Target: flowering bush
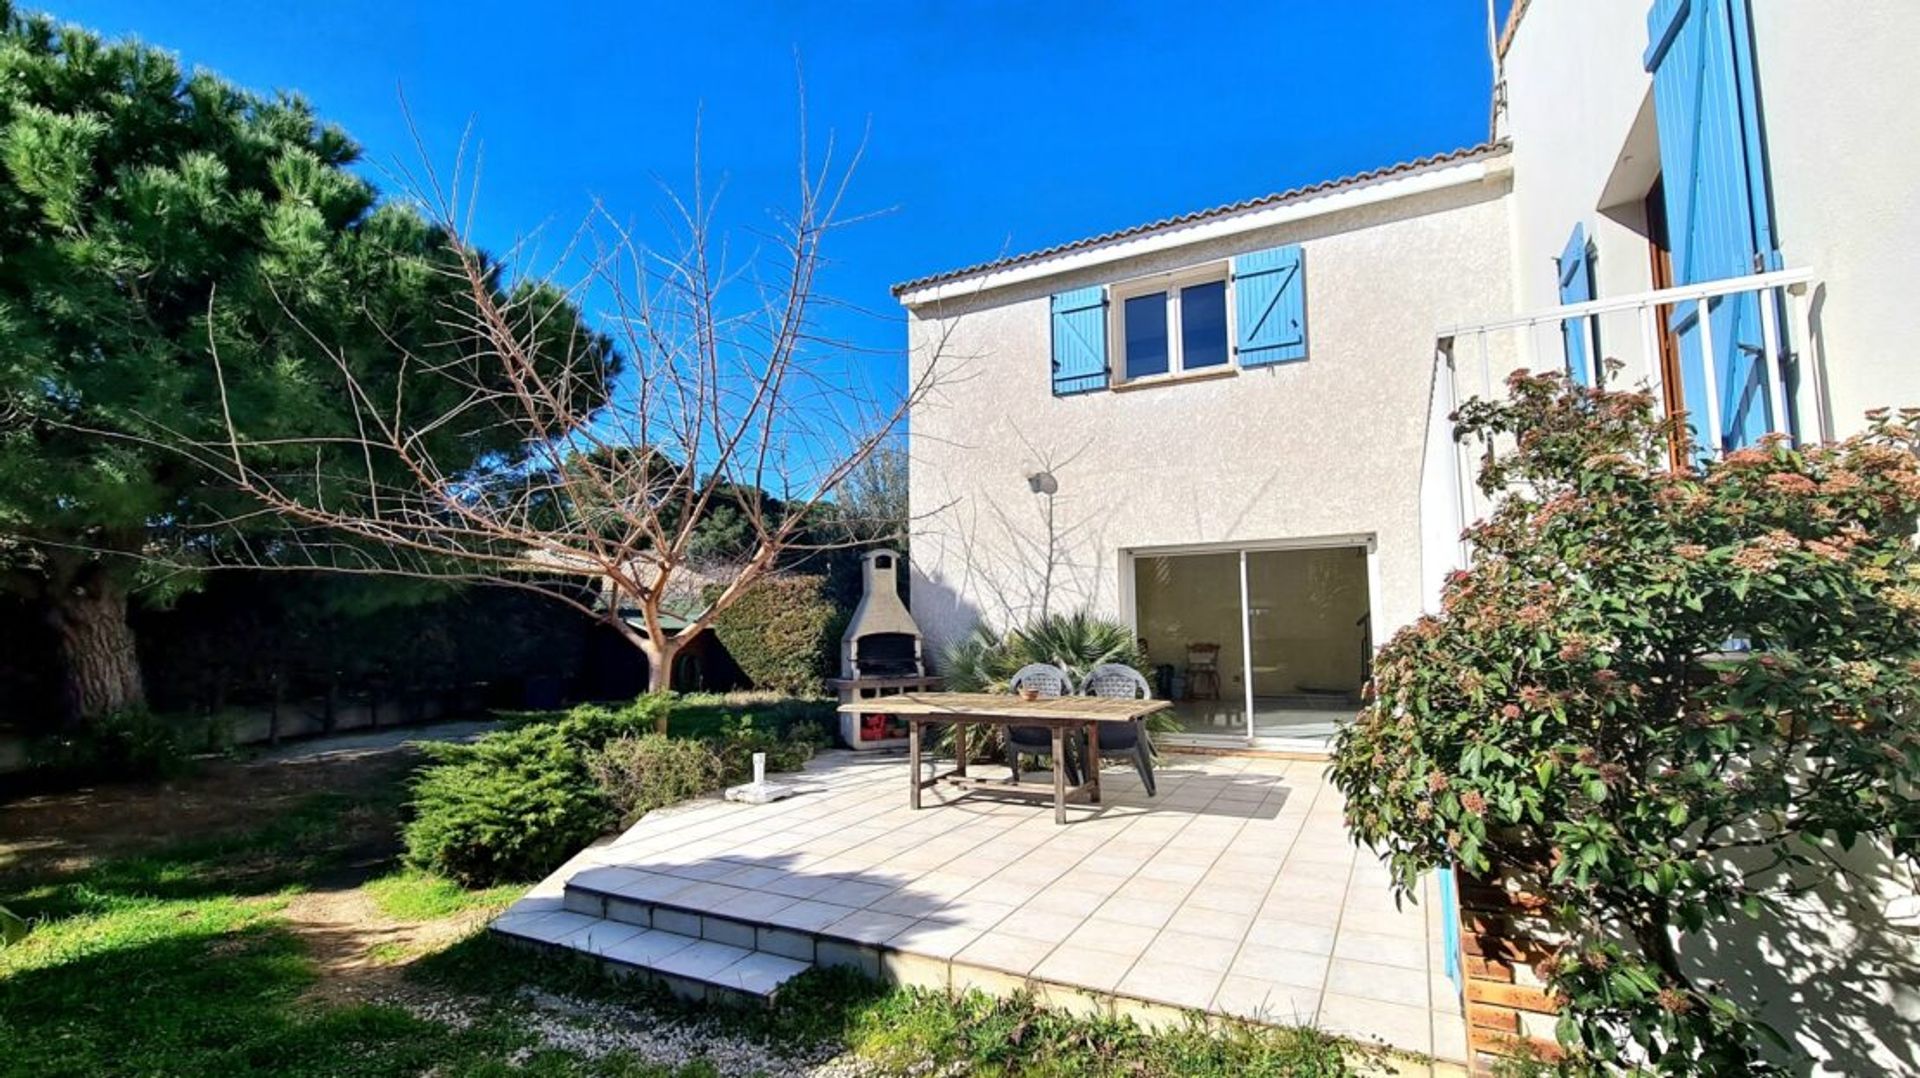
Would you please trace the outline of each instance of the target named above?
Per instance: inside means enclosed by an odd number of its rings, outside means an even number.
[[[1684,426],[1655,418],[1650,395],[1579,389],[1558,376],[1514,375],[1507,401],[1475,401],[1460,411],[1458,433],[1489,446],[1480,484],[1497,508],[1467,532],[1472,566],[1447,580],[1442,611],[1400,632],[1378,653],[1367,711],[1339,737],[1332,772],[1356,838],[1388,853],[1398,886],[1410,891],[1421,871],[1447,864],[1481,877],[1512,876],[1545,901],[1565,941],[1538,970],[1561,1001],[1560,1041],[1602,1065],[1632,1058],[1673,1073],[1752,1073],[1766,1069],[1761,1041],[1779,1039],[1714,985],[1690,975],[1677,954],[1677,936],[1739,915],[1758,919],[1787,888],[1804,888],[1834,869],[1825,849],[1872,840],[1902,859],[1920,854],[1920,565],[1913,540],[1920,495],[1913,413],[1872,415],[1868,431],[1840,443],[1797,450],[1776,437],[1694,470],[1667,468],[1668,454],[1694,459]]]

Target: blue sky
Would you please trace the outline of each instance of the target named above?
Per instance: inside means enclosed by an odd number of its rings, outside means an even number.
[[[905,337],[888,285],[910,277],[1479,142],[1486,136],[1490,79],[1481,0],[1410,0],[1040,4],[891,2],[777,3],[498,2],[484,0],[66,0],[48,10],[113,36],[132,34],[254,89],[297,89],[362,143],[371,164],[413,156],[397,96],[402,88],[432,148],[449,158],[470,118],[486,149],[479,240],[497,250],[531,228],[571,226],[597,196],[622,214],[652,220],[660,182],[688,179],[696,115],[702,118],[706,171],[726,176],[722,218],[741,229],[792,201],[796,127],[795,54],[804,68],[811,125],[869,139],[852,206],[886,213],[841,235],[825,286],[839,300],[872,313],[832,313],[829,332],[897,352]],[[870,360],[883,379],[897,361]]]

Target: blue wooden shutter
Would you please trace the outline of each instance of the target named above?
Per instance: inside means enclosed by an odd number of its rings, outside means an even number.
[[[1562,253],[1558,258],[1559,301],[1563,305],[1586,302],[1595,298],[1591,267],[1591,250],[1582,226],[1577,223]],[[1563,320],[1561,328],[1568,374],[1577,384],[1591,386],[1589,353],[1598,360],[1597,318]]]
[[[1232,268],[1236,325],[1236,351],[1241,367],[1253,367],[1304,359],[1307,354],[1304,255],[1302,247],[1295,245],[1254,252],[1234,258]]]
[[[1105,289],[1101,287],[1092,287],[1056,294],[1051,297],[1052,347],[1052,382],[1054,395],[1068,395],[1104,389],[1109,385]]]
[[[1648,16],[1650,44],[1644,62],[1652,73],[1675,284],[1688,285],[1741,276],[1779,267],[1760,121],[1746,0],[1656,0]],[[1714,301],[1710,310],[1714,356],[1704,356],[1695,304],[1677,305],[1671,324],[1680,344],[1683,391],[1691,417],[1704,442],[1705,363],[1713,363],[1722,431],[1721,445],[1701,447],[1712,452],[1748,444],[1772,427],[1765,382],[1758,296],[1750,294]]]

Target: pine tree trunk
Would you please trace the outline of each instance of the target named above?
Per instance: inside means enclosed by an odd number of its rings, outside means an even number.
[[[127,620],[128,598],[124,588],[111,574],[94,566],[80,572],[71,583],[53,588],[49,595],[49,620],[58,637],[62,661],[64,698],[69,723],[77,724],[145,705],[145,694],[133,632]]]

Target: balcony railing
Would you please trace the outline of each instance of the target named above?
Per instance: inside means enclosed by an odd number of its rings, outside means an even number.
[[[1453,442],[1449,415],[1469,398],[1503,396],[1505,376],[1513,370],[1566,369],[1585,384],[1630,387],[1645,384],[1669,415],[1685,410],[1701,454],[1718,454],[1747,445],[1770,432],[1783,432],[1798,442],[1832,438],[1819,339],[1810,313],[1814,276],[1810,269],[1790,269],[1548,308],[1523,315],[1445,326],[1438,333],[1434,408],[1430,417],[1428,480],[1440,483],[1427,496],[1429,542],[1447,546],[1461,525],[1483,516],[1491,507],[1476,484],[1477,460],[1471,447]],[[1457,564],[1465,565],[1465,547],[1459,547]]]
[[[1831,437],[1824,382],[1809,314],[1813,271],[1802,267],[1549,308],[1524,315],[1444,327],[1437,333],[1454,406],[1470,396],[1502,393],[1504,375],[1511,370],[1574,367],[1569,373],[1586,384],[1648,385],[1669,411],[1685,409],[1705,452],[1722,452],[1749,444],[1767,432],[1783,432],[1800,441]],[[1608,373],[1608,359],[1621,364],[1618,373]],[[1676,369],[1682,384],[1669,384]]]

